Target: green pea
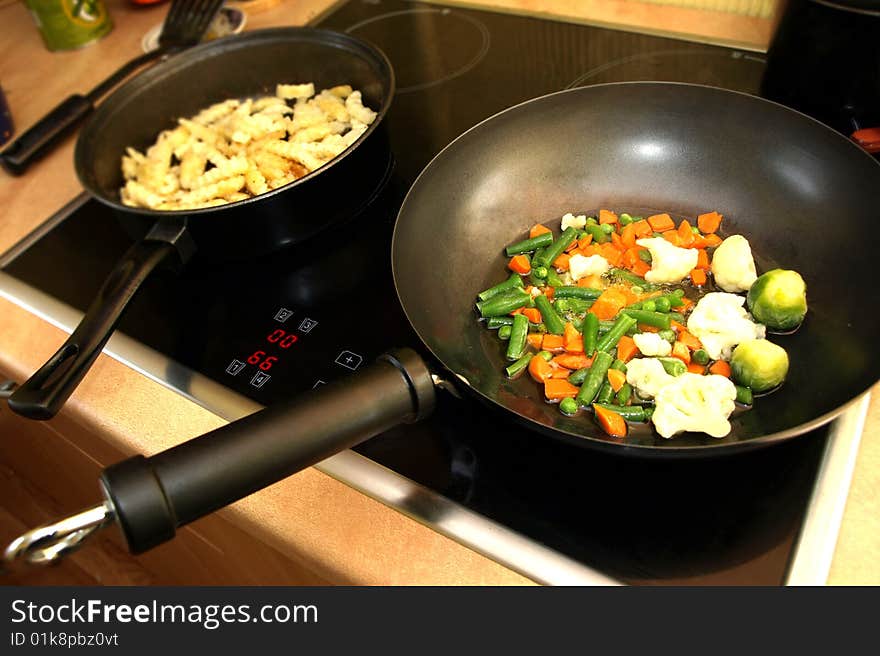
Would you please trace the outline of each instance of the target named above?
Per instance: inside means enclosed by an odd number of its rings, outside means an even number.
[[[618,219],[620,225],[625,226],[631,224],[633,221],[633,217],[626,213],[622,213]]]
[[[676,332],[670,329],[661,330],[657,333],[661,338],[671,343],[675,342],[677,338]]]
[[[710,359],[708,353],[703,349],[699,349],[694,351],[691,357],[692,361],[700,365],[706,365]]]
[[[574,398],[569,397],[562,400],[559,405],[559,408],[562,413],[569,416],[574,415],[578,412],[578,405]]]

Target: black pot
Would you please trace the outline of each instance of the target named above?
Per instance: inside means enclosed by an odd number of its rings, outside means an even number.
[[[768,51],[767,64],[761,90],[763,96],[803,112],[848,136],[860,129],[880,126],[880,0],[790,0],[782,16],[776,33]]]

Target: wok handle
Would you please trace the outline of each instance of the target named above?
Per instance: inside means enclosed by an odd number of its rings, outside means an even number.
[[[185,228],[157,224],[144,241],[137,242],[131,247],[106,280],[78,326],[57,352],[9,397],[8,404],[13,411],[27,418],[45,420],[54,417],[75,389],[107,342],[133,296],[155,268],[172,256],[189,257],[191,243]]]
[[[0,162],[7,171],[14,175],[21,175],[29,166],[47,153],[52,146],[82,121],[93,109],[93,104],[85,95],[75,94],[67,98],[44,117],[24,132],[0,153]]]
[[[413,350],[401,349],[382,356],[372,365],[343,379],[321,387],[292,401],[266,409],[148,458],[136,456],[106,468],[102,474],[101,483],[132,553],[141,553],[174,537],[176,529],[345,449],[355,445],[400,423],[417,421],[431,412],[434,405],[433,379],[423,360]]]

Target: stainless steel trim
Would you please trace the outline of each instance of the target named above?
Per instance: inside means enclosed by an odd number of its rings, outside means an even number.
[[[576,561],[550,549],[476,513],[352,451],[346,451],[321,462],[315,467],[326,474],[504,566],[542,584],[592,586],[616,585],[620,583]],[[185,367],[117,331],[108,342],[104,353],[154,381],[174,391],[224,419],[232,421],[259,410],[262,406]],[[82,317],[81,312],[5,273],[0,270],[0,296],[64,331],[71,333]]]
[[[785,584],[792,586],[809,586],[824,585],[827,581],[836,545],[870,402],[870,394],[866,393],[832,423],[829,433],[829,437],[803,524]]]

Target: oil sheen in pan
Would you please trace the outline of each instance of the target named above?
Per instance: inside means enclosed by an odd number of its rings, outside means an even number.
[[[509,363],[505,357],[506,342],[498,338],[495,330],[484,330],[481,336],[481,344],[485,352],[498,362],[499,386],[506,393],[523,399],[519,412],[539,422],[548,418],[547,408],[558,417],[552,417],[551,424],[558,426],[564,422],[569,429],[602,433],[595,422],[591,412],[581,410],[577,415],[570,417],[563,415],[558,409],[558,403],[546,400],[540,391],[541,386],[530,378],[527,372],[513,379],[506,378],[502,372]],[[625,438],[602,437],[610,441],[641,444],[689,439],[720,441],[724,439],[691,432],[682,433],[668,439],[657,434],[650,423],[628,422],[628,432]],[[678,223],[685,219],[694,225],[696,217],[670,211],[662,208],[632,207],[626,209],[614,208],[614,211],[626,212],[632,215],[644,217],[666,212]],[[724,291],[714,284],[714,279],[710,276],[706,285],[699,289],[688,283],[671,286],[670,289],[682,287],[687,297],[696,302],[708,293]],[[759,274],[782,265],[753,251],[753,255]],[[733,423],[737,417],[749,411],[751,407],[737,403],[730,419]],[[762,393],[754,393],[755,399],[770,395],[783,385]],[[598,208],[591,211],[571,210],[574,214],[598,215]],[[559,233],[558,219],[541,222],[545,225],[555,224],[554,233]],[[797,332],[796,328],[785,333],[767,330],[767,335],[790,334]],[[502,281],[492,277],[487,286]],[[722,230],[718,235],[723,239],[729,236]],[[517,241],[515,236],[510,242]],[[528,404],[536,404],[538,408]]]

